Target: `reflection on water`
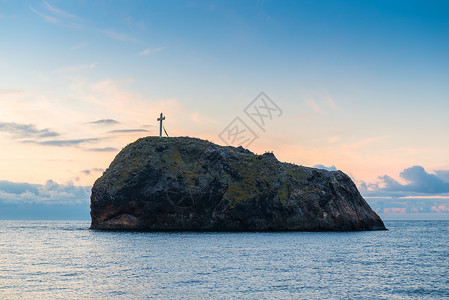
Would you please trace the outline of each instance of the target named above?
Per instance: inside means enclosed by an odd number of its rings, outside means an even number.
[[[213,298],[330,298],[437,298],[449,297],[449,221],[395,221],[385,222],[390,231],[342,233],[155,233],[101,232],[88,230],[89,222],[81,221],[0,221],[0,298],[6,298]]]

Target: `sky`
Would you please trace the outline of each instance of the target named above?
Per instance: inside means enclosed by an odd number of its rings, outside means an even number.
[[[159,134],[158,116],[162,111],[166,117],[164,126],[170,136],[188,136],[206,139],[221,145],[242,145],[259,154],[272,150],[279,160],[306,166],[341,170],[351,176],[370,205],[384,218],[449,218],[449,1],[300,1],[57,1],[0,1],[0,194],[0,218],[89,218],[90,188],[122,148],[141,137]],[[247,137],[235,135],[243,130]]]

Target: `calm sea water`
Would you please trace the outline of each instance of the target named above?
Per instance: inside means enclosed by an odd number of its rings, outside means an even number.
[[[200,298],[277,299],[308,298],[353,298],[402,299],[421,298],[436,299],[449,298],[449,221],[395,221],[385,222],[390,231],[339,233],[154,233],[102,232],[88,230],[89,222],[81,221],[0,221],[0,299],[31,298],[127,298],[196,299]]]

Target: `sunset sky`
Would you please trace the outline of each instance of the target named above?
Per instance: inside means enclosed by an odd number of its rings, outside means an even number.
[[[449,217],[449,1],[444,1],[81,1],[2,1],[0,5],[0,194],[0,218],[7,218],[19,206],[29,210],[42,204],[48,207],[77,205],[88,211],[90,187],[121,149],[141,136],[159,135],[157,118],[162,111],[166,115],[165,128],[170,136],[192,136],[224,144],[220,135],[237,116],[259,137],[248,148],[254,152],[273,151],[278,159],[307,166],[334,167],[350,175],[373,208],[382,213],[445,218]],[[263,91],[283,113],[273,115],[261,129],[245,112],[245,108]]]

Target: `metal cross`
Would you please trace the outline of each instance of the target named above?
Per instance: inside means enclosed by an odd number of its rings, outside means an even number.
[[[165,116],[163,116],[163,113],[161,113],[159,119],[158,117],[157,121],[160,121],[160,138],[162,138],[162,130],[163,126],[162,123],[164,119],[165,121]]]

